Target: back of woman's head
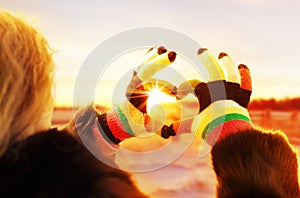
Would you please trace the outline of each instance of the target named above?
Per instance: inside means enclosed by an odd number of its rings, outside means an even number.
[[[0,157],[5,151],[8,145],[26,136],[31,126],[38,122],[41,117],[42,113],[53,107],[53,101],[52,97],[53,69],[54,67],[51,52],[45,39],[42,35],[38,33],[35,29],[19,18],[15,17],[10,13],[1,11],[0,14],[0,117]]]

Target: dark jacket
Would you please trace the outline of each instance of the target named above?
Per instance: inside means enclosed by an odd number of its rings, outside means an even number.
[[[211,152],[213,165],[217,178],[218,183],[217,188],[217,197],[224,198],[229,198],[238,197],[245,198],[249,197],[288,198],[293,198],[300,197],[299,191],[297,154],[292,148],[284,134],[280,132],[267,132],[260,129],[251,129],[253,130],[242,131],[228,136],[215,144]]]
[[[35,134],[24,140],[10,146],[4,155],[0,159],[0,197],[99,197],[103,198],[108,197],[144,197],[144,195],[138,191],[133,182],[128,174],[122,171],[112,168],[101,162],[91,155],[88,150],[67,132],[63,131],[59,132],[56,128],[52,130]]]

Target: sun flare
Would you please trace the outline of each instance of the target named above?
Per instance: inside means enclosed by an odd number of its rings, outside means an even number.
[[[155,87],[148,93],[149,95],[147,102],[147,110],[148,110],[152,109],[150,108],[157,104],[171,103],[176,102],[176,98],[171,96],[164,93],[157,87]]]

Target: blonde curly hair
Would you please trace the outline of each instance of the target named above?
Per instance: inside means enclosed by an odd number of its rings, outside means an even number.
[[[31,26],[22,20],[5,11],[1,11],[0,14],[0,125],[1,129],[0,134],[0,157],[9,145],[22,138],[30,125],[37,123],[41,117],[42,113],[53,107],[52,84],[53,86],[53,73],[54,65],[52,57],[52,53],[45,38]]]

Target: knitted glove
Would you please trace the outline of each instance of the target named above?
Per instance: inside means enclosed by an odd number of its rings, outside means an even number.
[[[100,130],[107,141],[116,144],[127,138],[142,135],[148,132],[145,126],[151,121],[147,113],[147,103],[149,88],[153,82],[163,85],[167,93],[171,94],[175,94],[176,88],[166,81],[158,80],[153,81],[153,75],[172,63],[176,57],[176,53],[172,51],[167,51],[167,49],[163,47],[151,48],[147,53],[144,58],[133,73],[132,78],[126,90],[126,101],[115,105],[111,110],[103,114],[98,115],[98,119],[100,126]]]
[[[233,63],[230,57],[225,53],[219,53],[218,62],[207,49],[202,48],[198,50],[198,55],[202,63],[207,69],[210,77],[208,83],[201,82],[198,80],[193,80],[183,83],[177,90],[177,98],[180,99],[184,98],[189,93],[193,92],[198,99],[199,103],[199,114],[192,119],[176,122],[169,126],[164,126],[161,132],[162,137],[166,138],[179,132],[193,132],[205,139],[208,144],[213,145],[216,141],[221,139],[232,133],[242,130],[251,128],[251,123],[249,114],[247,108],[252,91],[252,84],[249,70],[246,65],[240,64],[237,68]]]

